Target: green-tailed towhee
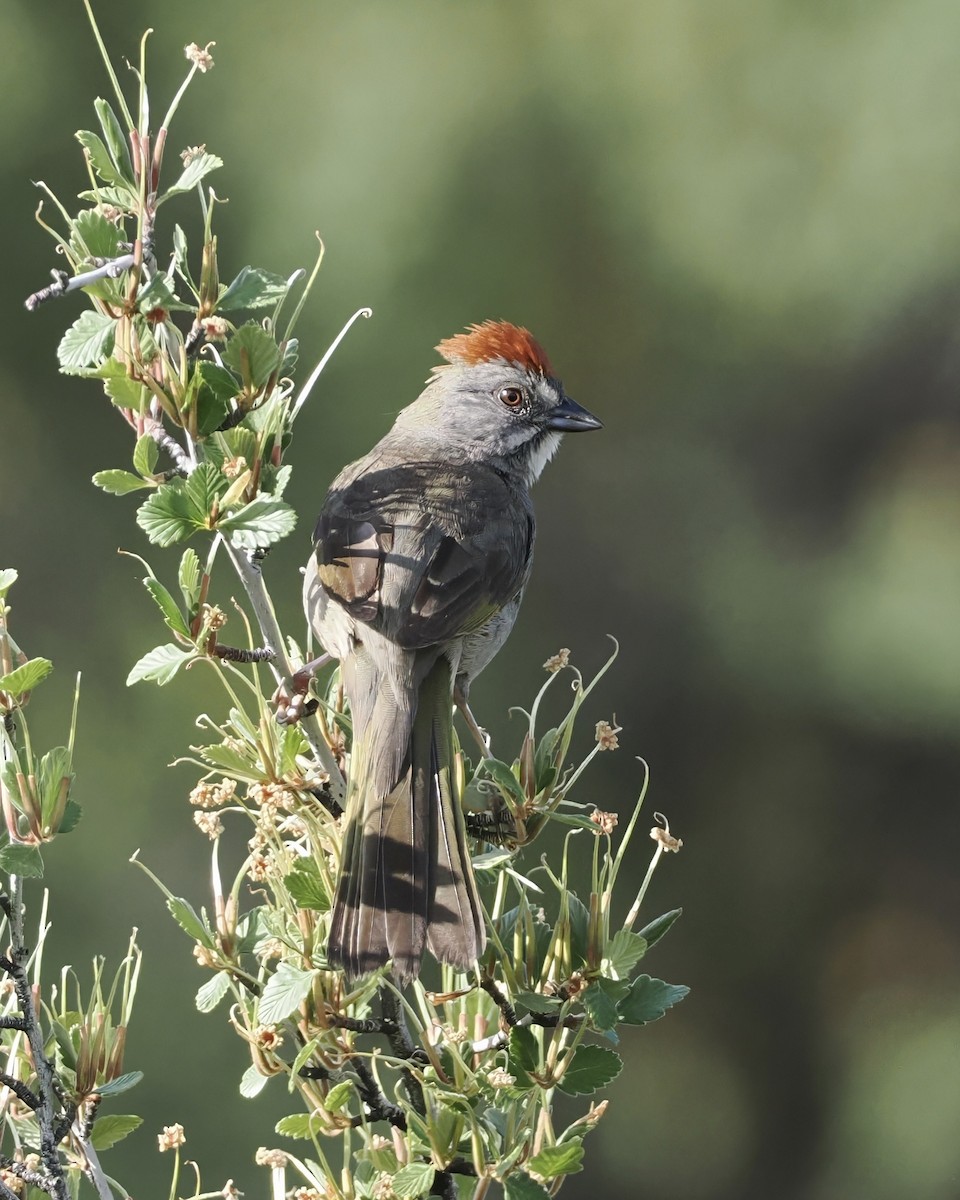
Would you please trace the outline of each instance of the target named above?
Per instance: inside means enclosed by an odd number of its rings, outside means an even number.
[[[436,347],[447,364],[436,367],[420,396],[399,414],[392,428],[368,454],[344,469],[329,490],[316,528],[303,591],[307,616],[323,648],[338,659],[354,725],[341,859],[326,957],[356,977],[391,960],[401,981],[417,976],[425,945],[437,959],[466,969],[484,949],[485,934],[453,768],[452,716],[455,693],[465,703],[471,681],[494,656],[512,628],[530,571],[536,524],[528,492],[566,433],[597,429],[602,423],[566,395],[544,352],[527,330],[505,322],[486,321]]]

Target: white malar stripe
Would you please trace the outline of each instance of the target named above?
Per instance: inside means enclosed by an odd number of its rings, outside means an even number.
[[[543,434],[529,457],[527,476],[528,487],[536,482],[547,464],[557,452],[563,435],[555,430]]]

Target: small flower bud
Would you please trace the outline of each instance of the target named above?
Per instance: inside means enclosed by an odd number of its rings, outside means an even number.
[[[287,1164],[287,1156],[285,1152],[279,1149],[270,1149],[265,1147],[261,1147],[256,1151],[255,1158],[256,1165],[265,1166],[272,1168],[284,1168]]]
[[[219,965],[210,948],[199,943],[195,943],[192,953],[199,965],[211,969],[219,969]]]
[[[496,1067],[489,1072],[487,1077],[490,1085],[496,1089],[501,1089],[511,1087],[516,1081],[515,1077],[507,1072],[504,1068]]]
[[[275,1026],[270,1025],[268,1026],[260,1026],[255,1030],[254,1038],[256,1045],[261,1049],[271,1052],[275,1052],[282,1044],[283,1040],[282,1035],[278,1033]]]
[[[600,747],[601,751],[613,750],[617,749],[619,744],[617,734],[621,731],[621,727],[615,725],[615,715],[613,725],[604,720],[597,722],[596,727],[596,740]]]
[[[199,811],[194,814],[194,821],[198,828],[208,836],[212,841],[220,837],[224,829],[223,823],[219,813],[206,811]]]
[[[590,815],[590,820],[599,827],[599,832],[609,836],[618,823],[618,814],[599,810],[594,810]]]
[[[191,43],[185,47],[185,57],[194,64],[203,74],[214,67],[214,63],[213,58],[209,51],[212,46],[217,44],[214,42],[210,42],[202,49],[195,43]]]
[[[248,464],[246,460],[242,455],[237,457],[228,459],[223,463],[222,470],[224,475],[230,479],[234,479],[247,469]]]
[[[216,342],[225,341],[229,332],[229,326],[227,321],[220,317],[214,315],[207,318],[201,322],[204,335],[206,340],[212,342]]]

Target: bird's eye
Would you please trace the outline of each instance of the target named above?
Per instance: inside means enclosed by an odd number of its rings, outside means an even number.
[[[511,386],[500,388],[498,395],[499,400],[505,405],[510,408],[518,408],[522,403],[524,398],[522,390],[519,387]]]

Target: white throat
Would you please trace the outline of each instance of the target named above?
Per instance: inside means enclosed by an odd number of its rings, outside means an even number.
[[[529,487],[538,480],[544,468],[556,453],[560,445],[562,434],[551,430],[543,435],[530,455],[527,466],[527,483]]]

